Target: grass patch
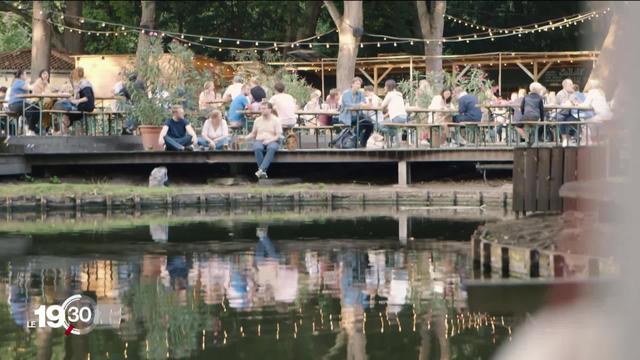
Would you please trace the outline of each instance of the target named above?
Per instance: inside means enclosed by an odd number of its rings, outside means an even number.
[[[146,186],[122,184],[78,184],[43,182],[33,182],[35,183],[5,184],[0,185],[0,197],[33,196],[108,195],[114,196],[139,195],[167,195],[182,194],[215,193],[243,192],[254,193],[284,193],[293,191],[323,189],[325,185],[311,184],[298,184],[266,187],[255,184],[242,186],[225,187],[200,185],[201,186],[187,185],[177,185],[161,188],[158,187],[150,188]]]

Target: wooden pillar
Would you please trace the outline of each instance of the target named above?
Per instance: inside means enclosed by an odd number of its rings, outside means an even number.
[[[378,79],[378,66],[376,65],[374,65],[374,85],[373,83],[374,89],[374,93],[377,94],[379,80]]]
[[[534,81],[537,82],[539,78],[538,71],[538,62],[536,61],[534,61],[533,65],[533,69]]]
[[[409,217],[407,213],[405,212],[401,212],[398,216],[398,224],[399,228],[398,232],[399,236],[399,240],[401,244],[406,245],[407,241],[410,236],[410,226]]]
[[[415,87],[413,81],[414,81],[413,74],[413,59],[411,55],[409,59],[410,71],[410,97],[413,98],[414,91]]]
[[[326,99],[325,92],[325,82],[324,63],[324,59],[321,59],[321,80],[322,100]]]
[[[498,93],[501,98],[502,94],[502,92],[501,94],[502,88],[502,53],[499,53],[499,58],[498,85]]]
[[[409,163],[405,160],[402,160],[398,161],[398,185],[403,187],[406,186],[411,183],[411,178],[410,163]]]

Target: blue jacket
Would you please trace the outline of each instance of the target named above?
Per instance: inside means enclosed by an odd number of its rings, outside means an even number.
[[[348,126],[352,125],[352,117],[356,115],[356,112],[348,111],[356,105],[360,104],[365,102],[364,94],[359,91],[355,94],[353,94],[351,89],[348,89],[342,94],[340,110],[339,121]]]
[[[480,108],[478,106],[478,98],[474,95],[470,94],[466,94],[458,99],[458,111],[460,115],[464,118],[464,121],[480,121],[482,117],[482,113]]]

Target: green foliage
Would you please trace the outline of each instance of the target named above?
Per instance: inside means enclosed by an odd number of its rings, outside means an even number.
[[[33,183],[35,179],[31,176],[27,174],[25,174],[21,176],[20,180],[24,182],[31,183]]]
[[[55,176],[51,176],[49,179],[49,183],[52,184],[61,184],[62,182],[59,177]]]
[[[453,89],[459,86],[469,93],[477,96],[480,102],[484,102],[487,98],[486,90],[490,90],[493,84],[491,80],[487,79],[487,74],[480,69],[474,68],[470,68],[464,75],[458,78],[458,74],[444,71],[440,82],[435,73],[431,72],[424,74],[415,71],[413,81],[406,79],[401,80],[398,84],[398,90],[404,94],[405,100],[408,104],[415,105],[419,107],[428,107],[434,96],[439,94],[442,89]],[[425,82],[422,80],[426,80],[426,88],[419,88],[420,84]]]
[[[31,27],[22,22],[18,16],[12,13],[0,13],[0,52],[11,51],[26,48],[30,48],[31,44]]]
[[[185,109],[185,113],[195,119],[194,113],[197,109],[197,97],[204,84],[210,77],[207,73],[198,71],[194,64],[194,54],[190,49],[176,42],[172,42],[168,47],[168,53],[164,52],[162,42],[157,38],[151,37],[149,46],[143,50],[140,63],[135,64],[133,72],[145,83],[145,90],[131,88],[132,100],[135,105],[130,108],[131,115],[143,125],[161,125],[170,115],[170,107],[174,104],[182,104]]]

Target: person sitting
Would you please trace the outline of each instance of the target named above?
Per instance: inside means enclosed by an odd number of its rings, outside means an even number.
[[[338,110],[340,102],[339,97],[339,93],[337,89],[333,88],[329,92],[322,106],[324,110]],[[321,115],[319,118],[319,123],[323,126],[327,126],[339,123],[339,118],[329,115]]]
[[[562,89],[556,95],[556,105],[565,106],[572,106],[571,98],[574,92],[573,81],[569,78],[567,78],[562,81]],[[569,141],[569,137],[574,135],[576,131],[575,127],[566,125],[560,125],[560,131],[563,146],[567,146]],[[578,119],[572,116],[570,109],[564,109],[562,110],[556,110],[556,120],[558,121],[565,122],[578,121]]]
[[[0,86],[0,100],[4,100],[6,96],[7,91],[7,87],[5,86]]]
[[[281,82],[276,82],[274,86],[276,93],[269,101],[272,105],[282,126],[285,128],[290,128],[295,126],[297,121],[296,114],[297,107],[296,100],[290,95],[285,93],[285,85]]]
[[[237,75],[233,77],[233,83],[227,87],[227,88],[223,94],[222,99],[226,102],[230,102],[238,96],[243,93],[242,89],[243,85],[243,79],[241,76]]]
[[[220,150],[228,146],[230,140],[228,127],[226,122],[222,117],[222,113],[218,110],[210,110],[209,117],[204,123],[201,133],[201,138],[198,139],[198,144],[203,147],[207,147],[211,150]]]
[[[11,85],[8,102],[8,110],[20,115],[24,114],[26,118],[28,127],[26,135],[35,135],[40,114],[39,109],[25,99],[17,96],[28,94],[32,88],[28,81],[28,77],[25,70],[19,70],[15,72],[15,77]]]
[[[194,129],[189,122],[184,116],[184,108],[180,105],[174,105],[171,110],[172,114],[171,118],[166,120],[161,130],[158,141],[159,145],[164,147],[167,151],[171,150],[176,151],[193,151],[195,146],[198,144],[198,139]]]
[[[206,81],[204,85],[204,90],[200,93],[198,103],[198,109],[201,111],[205,111],[212,108],[217,107],[213,103],[216,99],[215,86],[213,81]]]
[[[255,85],[252,87],[250,87],[250,94],[252,99],[252,103],[250,104],[249,109],[253,111],[260,111],[260,105],[264,100],[266,97],[266,93],[263,87],[259,84],[257,80],[254,79],[253,81]]]
[[[599,80],[595,79],[590,79],[586,87],[588,89],[585,100],[582,105],[593,108],[594,115],[588,120],[592,121],[610,121],[613,117],[613,113],[606,99],[605,92],[601,89]]]
[[[441,93],[433,97],[430,104],[428,108],[430,110],[453,110],[454,107],[452,101],[453,98],[451,89],[446,88],[441,91]],[[448,128],[446,124],[452,121],[451,114],[444,112],[433,113],[433,122],[442,126],[441,136],[440,143],[445,143],[448,135]],[[424,138],[420,140],[427,142],[429,132],[424,132]]]
[[[250,102],[249,95],[249,89],[248,85],[243,85],[241,88],[241,93],[233,99],[229,108],[228,113],[229,125],[232,127],[244,127],[246,120],[245,115],[239,111],[246,109]]]
[[[373,131],[373,125],[370,119],[365,117],[362,111],[353,111],[361,108],[365,101],[363,93],[360,91],[362,84],[362,79],[359,77],[354,77],[350,88],[344,91],[341,97],[339,121],[348,126],[359,126],[360,130],[360,134],[358,134],[360,147],[365,147],[368,139]]]
[[[574,91],[570,99],[572,105],[579,106],[584,106],[584,102],[586,101],[586,93],[581,92],[578,84],[574,84]],[[591,118],[595,115],[593,111],[579,111],[576,109],[571,109],[571,115],[575,118],[581,120],[586,120]]]
[[[530,92],[522,101],[520,111],[522,115],[521,121],[544,121],[544,100],[543,96],[544,88],[539,82],[534,82],[529,85]],[[524,129],[520,126],[515,126],[516,130],[524,140],[527,138]]]
[[[256,119],[253,125],[252,131],[243,138],[246,140],[254,139],[252,147],[254,151],[258,168],[255,174],[258,179],[263,178],[267,178],[267,172],[272,161],[279,147],[279,143],[283,133],[282,126],[278,118],[273,113],[274,106],[269,102],[263,102],[261,105],[261,116]]]
[[[407,114],[405,109],[405,105],[402,93],[396,90],[396,82],[392,79],[390,79],[385,82],[385,88],[386,94],[381,106],[383,110],[387,113],[389,118],[392,123],[407,123]],[[391,134],[397,143],[397,131],[391,131]]]
[[[379,110],[375,110],[375,108],[380,108],[382,103],[382,99],[374,92],[374,87],[371,85],[367,85],[364,87],[365,101],[368,107],[374,108],[364,112],[365,116],[371,119],[376,119],[376,122],[381,123],[384,121],[384,116],[383,112]]]
[[[311,92],[309,101],[305,105],[303,109],[305,111],[318,111],[322,109],[321,100],[322,95],[321,91],[316,89]],[[316,121],[316,115],[304,115],[303,120],[308,124],[314,125],[318,125],[318,121]]]
[[[71,79],[74,90],[74,95],[71,100],[67,100],[70,104],[65,105],[65,110],[70,111],[93,112],[95,108],[95,99],[92,85],[85,77],[84,70],[82,67],[78,67],[71,72]],[[63,120],[64,128],[63,132],[71,126],[74,122],[79,121],[83,118],[83,114],[77,113],[73,113],[71,114],[63,114]]]
[[[482,117],[482,113],[478,105],[478,97],[472,94],[468,94],[462,87],[456,87],[454,90],[454,96],[456,96],[458,100],[458,114],[453,117],[453,121],[457,123],[462,122],[479,122]]]
[[[48,70],[44,69],[40,71],[38,78],[32,86],[32,93],[37,95],[44,94],[57,90],[50,87],[50,75]],[[51,114],[47,112],[45,114],[43,111],[42,118],[43,129],[48,129],[51,125]],[[43,99],[43,110],[49,110],[53,107],[54,103],[54,99],[50,98]]]

